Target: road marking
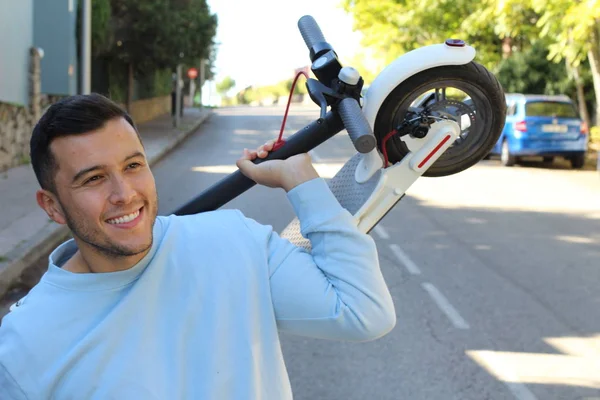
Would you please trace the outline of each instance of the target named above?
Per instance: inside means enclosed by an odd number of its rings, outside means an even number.
[[[414,275],[422,274],[420,270],[416,265],[401,249],[397,244],[389,244],[392,251],[396,256],[404,265],[409,272]]]
[[[458,312],[435,286],[429,283],[424,282],[426,283],[422,283],[422,287],[430,294],[434,301],[438,306],[447,316],[455,327],[459,329],[470,329],[469,324],[462,318]]]
[[[389,234],[387,232],[382,226],[378,225],[376,225],[373,229],[376,234],[382,239],[386,240],[390,238]]]
[[[516,399],[521,400],[538,400],[536,396],[529,390],[525,384],[521,383],[517,374],[503,362],[503,356],[492,351],[468,351],[467,354],[476,361],[486,368],[491,374],[499,379],[509,389]]]

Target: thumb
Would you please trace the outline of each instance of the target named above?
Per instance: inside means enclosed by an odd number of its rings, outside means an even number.
[[[236,161],[236,164],[238,168],[242,173],[243,174],[249,178],[254,180],[255,170],[257,167],[252,161],[246,158],[241,158]]]

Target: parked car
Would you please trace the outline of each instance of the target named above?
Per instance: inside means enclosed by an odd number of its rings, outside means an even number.
[[[588,149],[588,128],[580,117],[576,106],[570,98],[564,95],[546,95],[514,94],[506,94],[507,108],[507,114],[505,126],[498,141],[492,150],[490,154],[499,154],[503,165],[511,166],[518,162],[520,157],[533,156],[543,157],[545,162],[552,162],[555,156],[562,157],[569,160],[573,168],[582,168],[585,162],[585,155]]]

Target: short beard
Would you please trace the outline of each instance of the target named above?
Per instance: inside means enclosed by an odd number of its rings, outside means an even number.
[[[153,228],[156,221],[158,206],[158,200],[156,203],[156,208],[153,210],[149,209],[150,205],[145,206],[145,211],[151,214],[150,216],[153,222],[152,224],[150,236],[150,244],[139,250],[132,250],[111,242],[107,237],[105,243],[99,243],[91,232],[76,222],[76,219],[72,217],[65,207],[59,202],[65,217],[67,224],[73,235],[94,248],[99,253],[112,258],[120,258],[134,256],[145,252],[151,248],[153,243]]]

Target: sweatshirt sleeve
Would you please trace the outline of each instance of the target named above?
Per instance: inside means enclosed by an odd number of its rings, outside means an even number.
[[[316,178],[297,186],[286,194],[300,222],[301,232],[311,242],[312,252],[295,246],[268,227],[246,218],[246,223],[266,244],[270,274],[270,283],[273,306],[279,329],[288,333],[319,338],[358,341],[375,340],[392,330],[396,322],[395,307],[380,269],[377,250],[373,239],[358,230],[353,216],[341,206],[322,178]]]

